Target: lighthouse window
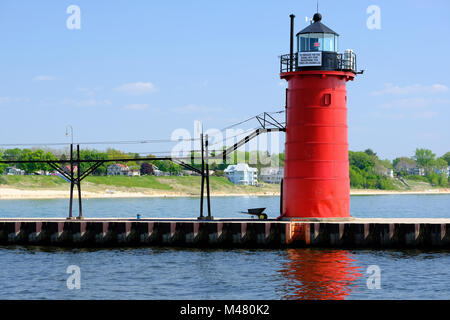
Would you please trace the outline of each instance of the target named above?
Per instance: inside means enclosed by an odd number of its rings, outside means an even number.
[[[298,47],[300,50],[298,51],[304,52],[309,51],[309,37],[306,33],[306,35],[301,35],[299,38],[299,43]]]
[[[328,94],[324,94],[323,98],[323,102],[324,106],[329,106],[331,103],[331,94],[327,93]]]
[[[298,41],[297,45],[300,52],[319,51],[323,51],[338,52],[338,36],[334,34],[311,33],[309,34],[302,34],[298,36]]]
[[[323,34],[318,33],[316,34],[312,33],[310,34],[309,35],[309,51],[323,51]]]
[[[336,36],[333,34],[324,34],[323,43],[323,51],[331,51],[336,52],[337,50],[336,46],[335,45],[335,40]]]

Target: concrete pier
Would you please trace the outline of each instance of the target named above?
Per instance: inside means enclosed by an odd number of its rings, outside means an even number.
[[[69,220],[61,218],[23,219],[15,218],[1,218],[0,223],[0,245],[41,245],[83,247],[150,246],[176,246],[212,248],[217,247],[244,247],[267,248],[300,247],[359,248],[435,248],[450,249],[450,219],[365,219],[355,218],[339,221],[326,220],[290,221],[243,219],[216,219],[212,221],[202,221],[195,219],[121,219],[114,218],[102,219]]]

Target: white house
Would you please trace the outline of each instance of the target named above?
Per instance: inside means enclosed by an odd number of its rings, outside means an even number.
[[[236,165],[229,165],[224,171],[225,174],[230,181],[235,184],[248,185],[257,185],[257,169],[247,166],[249,165],[244,163],[240,163]]]
[[[280,184],[282,179],[284,176],[284,167],[269,167],[267,168],[262,168],[259,177],[263,182],[276,184]]]
[[[425,172],[424,168],[423,168],[416,166],[417,167],[409,168],[407,171],[408,174],[413,175],[425,176]]]
[[[133,176],[140,176],[140,170],[129,170],[128,172],[128,176],[132,177]]]
[[[48,176],[52,174],[50,173],[52,172],[43,170],[40,170],[36,171],[32,174],[39,175],[43,175]]]
[[[6,168],[6,175],[24,175],[25,173],[25,171],[21,169],[14,167],[10,167]]]
[[[107,175],[129,175],[130,170],[128,166],[123,164],[114,164],[107,167]]]
[[[394,178],[394,170],[392,169],[388,169],[388,175],[390,178]]]
[[[417,175],[424,176],[425,172],[424,168],[419,167],[414,161],[408,161],[402,160],[396,165],[395,170],[398,172],[406,172],[406,174],[411,175]]]
[[[187,176],[199,176],[200,174],[194,171],[190,170],[182,170],[182,175]]]
[[[435,173],[440,175],[441,174],[445,174],[448,178],[450,174],[450,166],[446,167],[448,168],[436,169],[435,168]]]

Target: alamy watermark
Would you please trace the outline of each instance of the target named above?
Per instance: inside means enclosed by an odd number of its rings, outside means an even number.
[[[280,135],[279,131],[275,131],[254,136],[256,129],[229,128],[224,130],[220,130],[215,128],[211,128],[203,132],[204,145],[205,146],[206,136],[208,140],[208,154],[212,162],[219,164],[223,164],[223,157],[221,156],[226,149],[231,148],[240,141],[246,141],[235,151],[228,153],[225,159],[227,163],[239,163],[246,162],[252,165],[261,164],[275,167],[279,167],[280,141]],[[187,158],[194,154],[194,164],[201,164],[201,140],[202,126],[200,121],[194,121],[194,127],[193,134],[187,129],[183,128],[179,128],[173,131],[171,135],[171,140],[178,143],[171,149],[171,157],[175,159]],[[247,160],[246,155],[243,149],[247,152]]]
[[[79,266],[75,265],[71,265],[67,267],[66,272],[66,273],[71,275],[66,279],[66,285],[69,290],[77,289],[77,290],[81,289],[81,270]]]
[[[381,289],[381,268],[377,265],[370,265],[367,269],[365,273],[369,275],[366,282],[367,288],[371,290],[376,289]]]
[[[66,13],[71,15],[66,19],[66,25],[67,29],[72,30],[77,30],[81,29],[81,10],[79,6],[77,5],[71,5],[67,7],[66,12]]]
[[[366,13],[370,16],[367,18],[366,25],[369,30],[380,30],[381,28],[381,10],[379,6],[375,5],[371,5],[367,7]]]

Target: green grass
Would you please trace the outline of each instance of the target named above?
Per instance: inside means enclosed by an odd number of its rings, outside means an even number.
[[[407,183],[409,187],[405,186],[400,180],[396,179],[393,180],[393,184],[395,188],[395,190],[404,191],[422,191],[432,189],[437,189],[441,188],[437,186],[432,186],[425,177],[422,177],[418,178],[415,176],[407,176],[409,177],[404,177],[403,180]]]
[[[37,176],[32,175],[28,176],[0,176],[0,185],[6,185],[11,187],[22,188],[34,188],[58,189],[68,184],[67,182],[61,178],[56,176]]]
[[[201,183],[201,177],[197,176],[163,176],[159,177],[151,176],[132,177],[122,176],[88,176],[82,183],[82,189],[88,191],[103,191],[106,189],[116,189],[124,191],[165,191],[195,195],[199,194]],[[59,177],[53,176],[0,176],[0,185],[21,189],[57,189],[64,190],[68,188],[69,183]],[[210,179],[211,192],[237,194],[243,194],[273,192],[279,192],[280,185],[271,185],[267,184],[262,187],[236,185],[230,182],[224,177],[218,177],[212,176]]]
[[[409,185],[411,190],[417,190],[434,189],[438,189],[441,188],[437,186],[433,186],[427,181],[421,181],[421,180],[405,178],[405,182]]]
[[[253,193],[274,192],[278,192],[280,187],[279,185],[272,185],[266,184],[262,187],[236,185],[230,182],[226,177],[220,177],[210,176],[210,188],[212,192],[223,193]],[[189,193],[193,193],[198,194],[201,183],[201,177],[197,176],[187,176],[183,177],[171,176],[164,177],[157,177],[161,183],[165,183],[173,187],[173,189],[180,192]]]
[[[150,176],[140,176],[136,177],[120,176],[90,176],[85,179],[86,182],[101,185],[113,186],[129,188],[146,188],[158,190],[172,190],[172,187],[170,185],[162,183],[158,181],[158,177]]]
[[[163,176],[159,177],[151,176],[134,177],[120,176],[89,176],[82,182],[82,189],[86,191],[97,192],[103,192],[107,189],[113,189],[118,191],[133,192],[165,192],[192,195],[196,195],[200,194],[201,177],[197,176]],[[0,186],[6,186],[19,189],[35,189],[68,190],[70,184],[58,176],[10,176],[0,175]],[[266,184],[261,187],[235,185],[223,177],[212,176],[210,179],[211,192],[218,194],[270,194],[279,192],[281,186]],[[439,188],[431,186],[428,182],[405,178],[406,183],[411,187],[408,188],[396,179],[392,180],[395,190],[404,191],[420,191]]]
[[[106,189],[119,189],[125,191],[164,191],[189,194],[198,194],[200,190],[201,180],[200,176],[163,176],[159,177],[151,176],[132,177],[122,176],[89,176],[82,182],[82,188],[87,191],[103,191]],[[10,176],[0,175],[0,185],[21,189],[47,189],[66,190],[70,184],[58,176]],[[273,192],[279,192],[281,186],[266,184],[262,187],[236,185],[230,182],[224,177],[219,177],[211,176],[210,181],[211,191],[217,193],[243,194]],[[431,186],[428,182],[405,178],[404,180],[409,184],[409,188],[404,185],[399,181],[395,179],[393,181],[394,189],[402,191],[418,191],[439,188]]]

